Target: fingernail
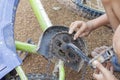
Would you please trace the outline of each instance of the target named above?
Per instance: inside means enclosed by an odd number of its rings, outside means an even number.
[[[76,37],[72,38],[75,40],[76,40]]]
[[[72,34],[72,30],[70,28],[69,33],[70,34]]]
[[[70,32],[69,30],[69,34],[72,34],[71,30]]]
[[[93,64],[95,67],[98,63],[98,62],[97,60],[93,61],[92,65]]]
[[[75,41],[78,37],[75,33],[74,38]]]

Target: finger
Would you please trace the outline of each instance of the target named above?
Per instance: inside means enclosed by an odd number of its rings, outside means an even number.
[[[104,53],[104,51],[109,47],[105,46],[101,46],[103,47],[98,47],[95,49],[93,50],[97,53]]]
[[[93,51],[92,53],[91,51],[91,56],[94,57],[98,55],[99,54]]]
[[[72,23],[71,24],[69,28],[69,34],[72,34],[73,32],[73,28],[74,22]]]
[[[84,32],[85,28],[85,24],[84,24],[82,25],[81,26],[81,27],[74,36],[74,40],[76,40],[81,34],[82,33]]]
[[[98,55],[99,54],[98,50],[99,48],[98,47],[96,48],[91,52],[91,56],[94,57]]]
[[[99,72],[99,69],[96,68],[94,71],[95,74],[99,74],[100,70]]]
[[[107,63],[105,62],[101,64],[105,67],[107,66]]]
[[[108,62],[106,63],[106,67],[109,71],[111,66],[112,66],[110,62]]]
[[[100,71],[101,72],[104,74],[106,74],[108,71],[102,64],[97,61],[95,61],[94,60],[93,65],[97,67]]]
[[[80,35],[79,36],[79,37],[83,37],[88,36],[89,32],[85,32]]]
[[[73,22],[70,26],[69,34],[71,34],[75,31],[77,27],[81,26],[82,23],[77,21],[75,22]]]
[[[106,46],[101,46],[102,51],[103,50],[109,48]]]
[[[113,66],[110,67],[110,71],[113,75]]]
[[[103,76],[102,74],[97,74],[93,73],[93,77],[98,80],[102,80]]]
[[[99,50],[99,51],[101,54],[105,53],[105,52],[108,47],[106,46],[101,46]]]
[[[113,75],[113,69],[114,71],[112,63],[110,62],[109,61],[110,65],[110,71]]]
[[[95,52],[99,54],[100,53],[100,49],[101,48],[97,47],[94,49],[94,53]]]

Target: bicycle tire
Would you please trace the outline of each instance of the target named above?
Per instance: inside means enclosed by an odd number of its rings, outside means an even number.
[[[52,75],[42,74],[29,73],[27,74],[26,75],[28,79],[29,80],[58,80],[58,78]],[[14,79],[10,79],[13,80],[20,80],[20,78],[18,77]]]
[[[57,0],[59,3],[65,5],[65,7],[69,9],[70,10],[71,10],[76,13],[82,17],[89,19],[93,19],[98,17],[104,14],[105,12],[106,11],[102,11],[89,7],[91,6],[87,6],[81,3],[74,2],[71,0]]]

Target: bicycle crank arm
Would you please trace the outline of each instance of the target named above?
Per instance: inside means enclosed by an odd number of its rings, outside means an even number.
[[[73,44],[71,43],[69,43],[64,46],[63,47],[64,50],[71,51],[71,49],[74,53],[75,54],[76,54],[86,62],[93,68],[96,68],[96,66],[92,65],[92,62],[96,60],[100,62],[101,63],[103,63],[108,60],[111,59],[112,56],[114,56],[114,53],[113,48],[111,48],[105,51],[104,53],[100,54],[99,54],[95,57],[91,59],[84,54],[86,53],[84,53],[78,48]]]
[[[72,50],[74,54],[76,54],[86,62],[89,63],[90,59],[90,58],[85,55],[85,53],[84,53],[77,47],[73,44],[71,43],[69,43],[63,46],[64,51],[65,50],[70,51]]]

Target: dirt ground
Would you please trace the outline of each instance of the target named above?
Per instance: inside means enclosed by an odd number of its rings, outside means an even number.
[[[39,37],[42,33],[41,29],[38,27],[40,27],[36,19],[36,18],[33,13],[28,0],[20,0],[19,6],[18,7],[16,20],[15,27],[15,36],[16,40],[17,40],[21,41],[26,42],[27,39],[31,38],[35,43],[37,45],[39,38]],[[71,22],[78,20],[86,20],[75,13],[74,13],[71,11],[66,9],[63,5],[59,4],[56,0],[42,0],[42,2],[49,17],[53,25],[60,25],[69,26]],[[105,45],[109,46],[111,45],[112,35],[112,30],[106,27],[102,27],[104,28],[100,28],[93,32],[86,38],[85,39],[87,43],[88,49],[89,54],[95,47],[97,47]],[[45,58],[37,54],[30,54],[26,59],[22,65],[23,68],[26,73],[45,73],[46,71],[48,61],[44,59]],[[81,72],[76,72],[67,67],[65,68],[66,72],[66,80],[80,80],[82,75]],[[87,69],[85,79],[86,80],[93,80],[92,75],[92,70],[88,68]],[[61,7],[61,9],[59,10],[53,10],[53,7]],[[51,66],[55,65],[53,64],[51,64]],[[52,67],[50,69],[51,71],[53,67]]]

